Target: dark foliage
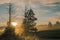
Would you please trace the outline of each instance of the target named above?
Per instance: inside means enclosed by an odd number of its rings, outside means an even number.
[[[52,27],[53,26],[51,22],[49,22],[48,27]]]
[[[57,20],[55,25],[54,23],[54,26],[59,27],[60,27],[60,22],[58,21]]]
[[[13,28],[9,27],[7,27],[4,33],[0,36],[0,40],[20,40],[19,36],[16,35]]]
[[[31,32],[36,32],[37,30],[37,29],[33,27],[36,25],[35,20],[36,20],[38,19],[33,16],[35,15],[32,9],[27,10],[26,8],[25,12],[25,16],[23,17],[25,17],[23,22],[24,28],[24,33],[29,34]]]

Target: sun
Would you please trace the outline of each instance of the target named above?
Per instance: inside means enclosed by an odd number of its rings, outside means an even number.
[[[11,22],[12,26],[17,26],[17,22],[12,22],[12,24]]]

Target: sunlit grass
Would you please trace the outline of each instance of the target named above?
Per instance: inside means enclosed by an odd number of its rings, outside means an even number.
[[[23,32],[23,28],[20,27],[22,26],[18,27],[19,26],[15,27],[15,32],[17,35],[21,35]]]
[[[0,28],[0,35],[4,33],[5,28]]]

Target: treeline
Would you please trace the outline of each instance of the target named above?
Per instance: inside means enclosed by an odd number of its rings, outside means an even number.
[[[48,23],[48,27],[60,27],[60,22],[58,21],[57,20],[55,24],[53,24],[50,22]]]

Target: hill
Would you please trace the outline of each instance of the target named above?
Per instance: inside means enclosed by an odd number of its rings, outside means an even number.
[[[39,31],[35,34],[37,34],[39,38],[48,39],[60,39],[60,29],[57,30],[56,28],[55,30],[51,30]]]

